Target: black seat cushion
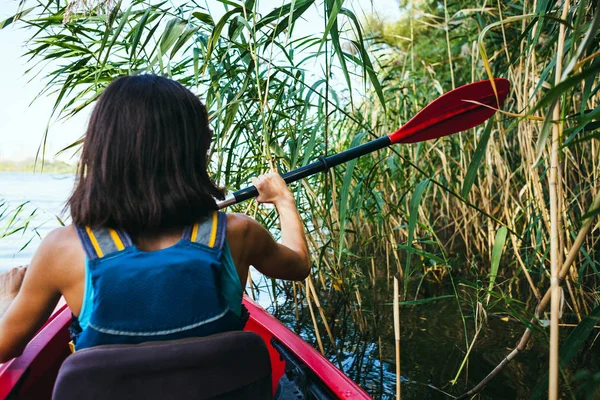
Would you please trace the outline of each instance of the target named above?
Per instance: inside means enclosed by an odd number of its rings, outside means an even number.
[[[138,345],[122,345],[100,346],[79,351],[67,358],[60,369],[53,394],[53,400],[108,399],[120,400],[125,399],[195,399],[271,399],[271,365],[268,351],[262,338],[253,332],[235,331],[202,338],[193,338],[164,342],[151,342]]]

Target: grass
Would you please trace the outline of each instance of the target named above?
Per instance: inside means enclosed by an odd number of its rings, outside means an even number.
[[[81,12],[72,6],[65,24],[66,3],[62,1],[23,2],[13,18],[0,23],[0,28],[14,22],[32,29],[27,54],[32,59],[29,73],[46,75],[47,87],[41,95],[54,93],[57,99],[52,118],[66,118],[92,105],[109,81],[122,74],[152,72],[167,75],[194,89],[208,105],[215,134],[211,168],[218,181],[233,191],[273,165],[284,172],[314,160],[319,154],[330,154],[393,131],[441,93],[463,84],[493,76],[509,78],[513,88],[503,110],[483,126],[437,141],[386,149],[293,186],[309,238],[314,265],[311,280],[302,285],[274,282],[268,290],[286,294],[296,307],[295,316],[309,306],[314,333],[324,352],[344,361],[345,345],[330,339],[341,326],[334,321],[342,315],[355,323],[361,337],[395,337],[386,327],[381,304],[391,303],[393,278],[399,278],[403,311],[439,295],[425,290],[433,282],[450,289],[460,310],[460,331],[464,332],[463,362],[447,376],[458,383],[469,370],[470,353],[488,332],[484,317],[509,311],[528,334],[547,342],[547,329],[535,325],[545,316],[535,310],[551,283],[551,275],[564,274],[563,319],[579,325],[598,307],[599,244],[598,206],[594,204],[600,193],[600,52],[598,36],[599,8],[592,1],[556,2],[545,1],[476,2],[459,0],[429,1],[405,5],[401,21],[385,22],[353,12],[350,0],[294,0],[262,15],[253,0],[212,2],[209,7],[191,3],[118,2],[112,8]],[[586,385],[572,364],[551,363],[561,371],[552,381],[561,395],[570,396]],[[552,346],[562,360],[594,346],[592,339],[564,343],[570,328],[562,327],[561,342]],[[303,14],[316,7],[325,19],[308,37],[295,34],[294,25],[302,23]],[[252,215],[276,232],[276,214],[251,202],[234,208]],[[457,396],[464,387],[446,387]],[[552,325],[559,326],[555,306]],[[508,361],[525,348],[526,340]]]

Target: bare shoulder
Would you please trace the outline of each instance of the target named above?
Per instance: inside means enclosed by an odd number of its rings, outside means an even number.
[[[74,239],[78,240],[77,231],[76,233],[75,227],[71,224],[53,229],[45,238],[44,240],[52,241],[67,240],[74,240]]]
[[[49,256],[54,255],[60,256],[73,251],[79,248],[79,239],[76,231],[73,225],[68,225],[54,229],[43,239],[38,251],[41,251]]]
[[[238,236],[243,237],[252,232],[253,229],[256,229],[256,225],[261,226],[254,219],[244,214],[238,213],[227,213],[227,232],[233,234],[233,236]]]
[[[247,215],[235,213],[236,214],[227,214],[227,240],[231,251],[237,266],[243,269],[246,266],[252,264],[255,260],[255,255],[265,253],[265,247],[274,242],[266,229],[255,220]],[[245,275],[240,273],[241,279],[245,282]]]
[[[67,225],[53,230],[47,235],[43,239],[34,256],[30,265],[30,269],[35,269],[37,273],[42,273],[45,275],[53,275],[57,274],[61,275],[71,271],[67,271],[71,266],[81,264],[85,259],[84,254],[76,230],[72,225]]]

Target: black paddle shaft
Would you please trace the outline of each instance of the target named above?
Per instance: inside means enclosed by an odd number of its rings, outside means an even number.
[[[366,143],[327,157],[320,157],[319,160],[289,172],[282,175],[282,177],[287,184],[294,182],[317,173],[325,171],[330,168],[372,152],[381,149],[390,145],[391,141],[388,136],[385,136]],[[236,200],[226,205],[235,204],[257,196],[258,192],[255,186],[250,186],[232,194]]]

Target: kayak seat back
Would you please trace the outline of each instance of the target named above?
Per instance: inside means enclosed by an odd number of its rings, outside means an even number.
[[[258,399],[272,399],[271,366],[268,350],[262,338],[253,332],[245,331],[233,331],[201,338],[190,338],[172,341],[152,342],[136,345],[111,345],[94,347],[76,352],[67,358],[60,369],[53,393],[53,400],[108,399],[114,400],[135,399],[153,400],[157,399]]]

